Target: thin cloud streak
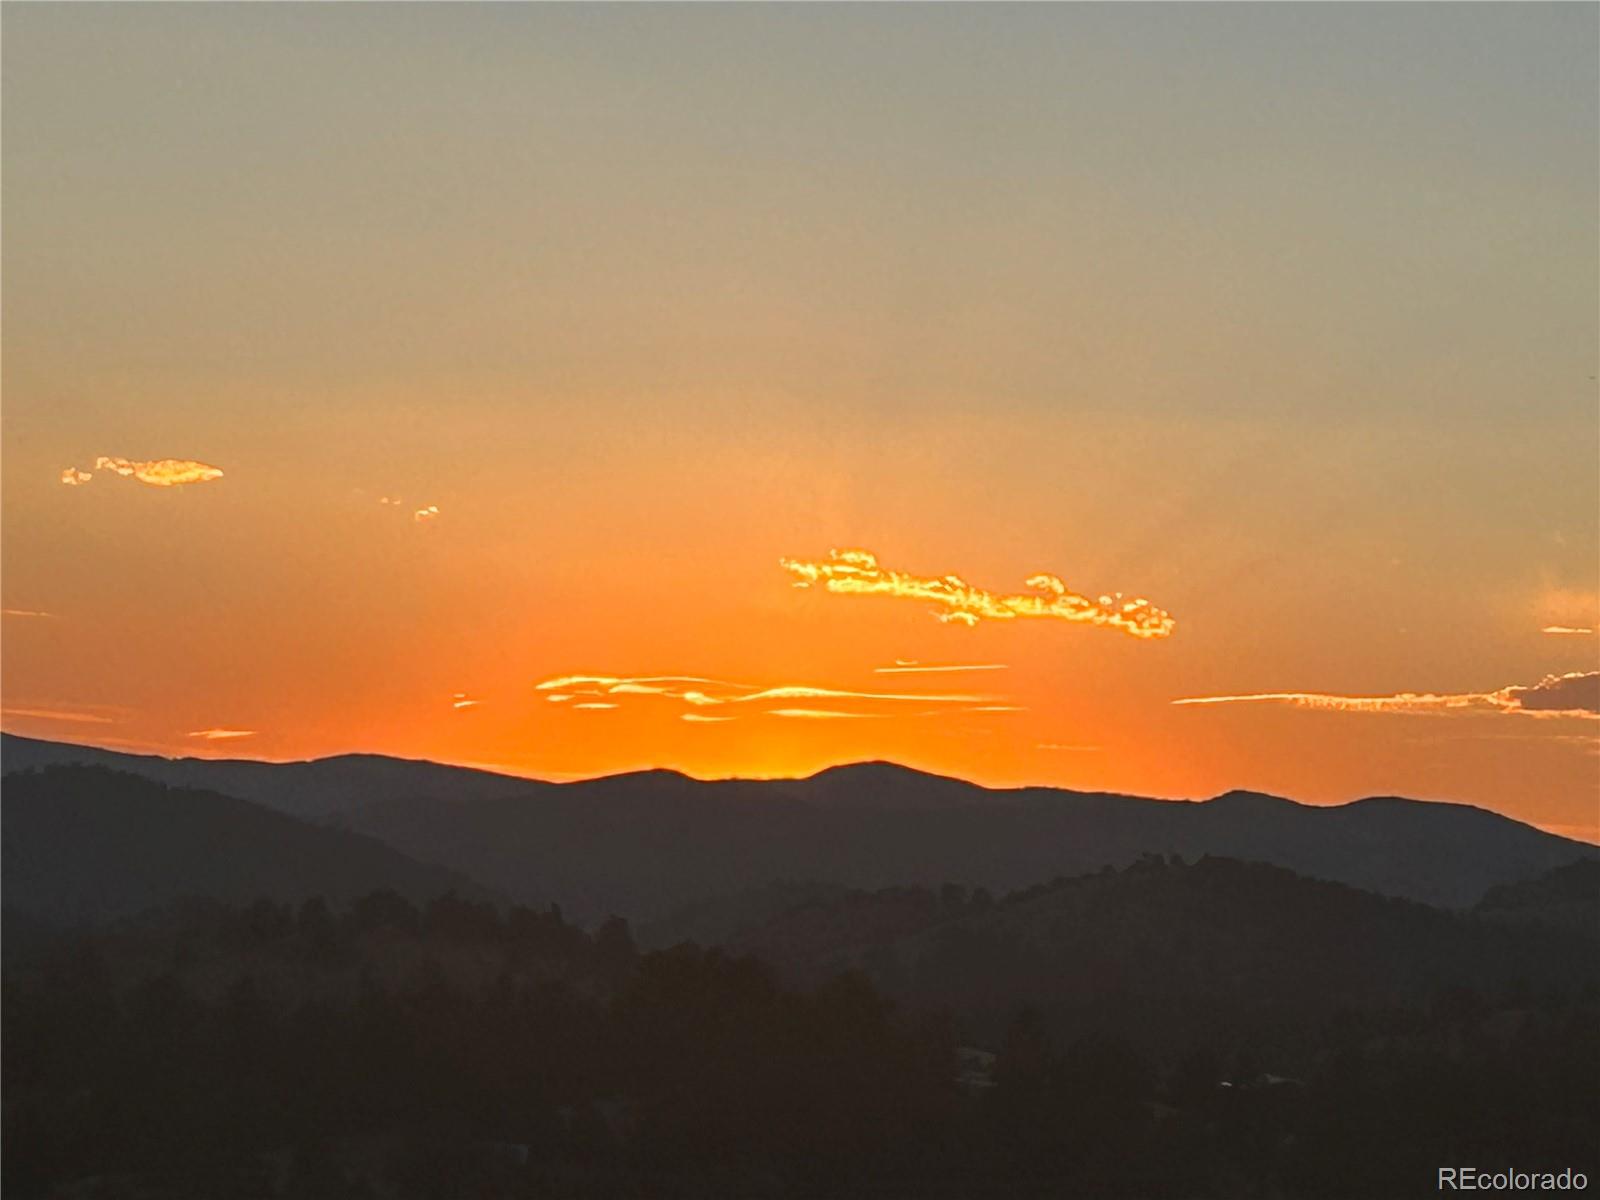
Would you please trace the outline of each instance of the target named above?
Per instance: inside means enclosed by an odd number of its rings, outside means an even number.
[[[57,614],[44,611],[7,608],[0,611],[0,615],[18,618],[53,619],[57,619]]]
[[[1600,672],[1575,672],[1562,675],[1548,675],[1532,686],[1512,685],[1488,692],[1449,694],[1425,693],[1401,693],[1385,696],[1347,696],[1319,693],[1286,692],[1190,697],[1170,701],[1174,705],[1201,705],[1255,703],[1277,704],[1323,711],[1432,715],[1489,712],[1524,714],[1537,717],[1567,717],[1600,718]]]
[[[256,736],[257,731],[220,728],[203,730],[190,732],[187,736],[191,738],[198,738],[208,740],[231,740]]]
[[[795,578],[794,587],[809,588],[818,584],[831,593],[845,595],[880,595],[929,601],[949,611],[935,614],[941,622],[975,625],[981,620],[1010,620],[1022,617],[1042,618],[1113,628],[1141,639],[1167,638],[1176,625],[1171,615],[1141,597],[1125,600],[1120,593],[1090,598],[1071,591],[1059,577],[1046,573],[1035,574],[1025,581],[1033,594],[998,594],[976,586],[953,574],[940,577],[921,576],[882,567],[873,553],[862,549],[833,550],[824,562],[780,558],[780,565]]]
[[[20,707],[0,708],[0,716],[71,723],[115,724],[115,718],[81,711]]]
[[[767,710],[766,715],[784,718],[801,719],[882,719],[886,714],[844,712],[840,711],[803,708],[785,708],[781,709]]]
[[[932,665],[902,664],[897,662],[894,666],[873,668],[875,674],[951,673],[989,671],[1009,669],[1009,664],[966,664]]]
[[[735,709],[765,715],[819,719],[865,717],[916,717],[964,712],[1001,712],[1020,711],[1003,696],[970,693],[861,690],[810,685],[761,686],[688,675],[630,677],[595,674],[574,674],[553,677],[533,684],[536,692],[545,692],[547,702],[566,702],[578,697],[587,698],[573,708],[593,707],[601,703],[614,707],[621,703],[671,703],[687,706],[680,718],[693,721],[731,720]]]
[[[1596,632],[1593,628],[1564,626],[1560,625],[1551,625],[1543,628],[1541,632],[1548,635],[1562,635],[1591,636]]]

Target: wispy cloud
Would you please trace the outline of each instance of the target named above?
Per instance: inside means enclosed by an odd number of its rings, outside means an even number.
[[[81,710],[27,707],[0,707],[0,716],[69,723],[114,724],[115,718],[108,716]]]
[[[861,717],[926,717],[962,712],[989,713],[1019,711],[1018,706],[1005,703],[1006,697],[962,692],[885,691],[796,684],[756,685],[695,675],[635,677],[587,674],[551,677],[533,685],[550,702],[580,700],[573,708],[626,704],[668,704],[681,707],[680,719],[705,722],[733,720],[736,716],[773,716],[818,719]]]
[[[463,692],[457,692],[452,696],[451,705],[453,709],[460,710],[479,706],[482,702]]]
[[[1141,596],[1125,600],[1121,593],[1090,598],[1071,591],[1059,577],[1040,572],[1025,581],[1032,593],[1000,594],[972,585],[953,573],[940,577],[916,575],[883,567],[872,552],[855,549],[831,551],[823,562],[780,558],[780,565],[796,578],[794,586],[804,588],[820,585],[828,592],[845,595],[880,595],[932,602],[944,611],[935,613],[942,622],[975,625],[982,620],[1010,620],[1023,617],[1052,619],[1112,628],[1142,639],[1163,638],[1172,634],[1176,622],[1170,615]]]
[[[882,718],[885,714],[853,712],[805,708],[782,708],[769,710],[766,715],[783,718],[804,719],[861,719]]]
[[[190,732],[187,737],[207,740],[232,740],[256,736],[257,731],[223,728],[208,729]]]
[[[734,716],[717,716],[694,712],[681,713],[679,719],[690,723],[722,723],[735,720]]]
[[[943,665],[933,664],[925,665],[897,660],[895,665],[874,668],[874,673],[885,674],[952,673],[990,671],[1008,669],[1008,664],[955,664]]]
[[[57,614],[39,610],[7,608],[0,611],[0,615],[16,618],[56,619]]]
[[[1533,685],[1512,685],[1486,692],[1446,694],[1432,693],[1400,693],[1384,696],[1349,696],[1319,693],[1286,692],[1190,697],[1171,701],[1176,705],[1199,705],[1252,703],[1278,704],[1325,711],[1426,715],[1495,712],[1541,716],[1600,717],[1600,671],[1549,675]]]
[[[141,461],[100,455],[96,460],[93,470],[110,472],[154,487],[171,487],[212,481],[223,477],[223,470],[198,461],[170,459]],[[61,479],[64,484],[75,486],[88,483],[92,477],[92,472],[69,467],[62,472]]]
[[[1054,752],[1063,752],[1084,753],[1101,751],[1103,747],[1092,744],[1073,744],[1051,743],[1036,743],[1035,748],[1042,750]]]
[[[413,518],[415,523],[427,523],[437,518],[440,514],[439,506],[430,504],[414,511]]]
[[[1561,625],[1547,625],[1540,632],[1549,635],[1560,635],[1583,636],[1592,635],[1596,632],[1593,628],[1565,626]]]
[[[616,709],[620,706],[614,702],[590,701],[576,703],[572,706],[574,709],[585,710],[607,710]]]

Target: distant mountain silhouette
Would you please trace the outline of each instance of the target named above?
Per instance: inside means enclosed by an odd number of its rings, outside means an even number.
[[[451,870],[412,859],[368,836],[306,823],[249,802],[211,792],[175,788],[141,777],[97,767],[58,767],[6,775],[0,801],[0,886],[10,925],[13,910],[62,925],[123,916],[190,895],[247,903],[261,897],[297,903],[318,894],[335,903],[384,888],[421,902],[454,890],[466,897],[485,899],[492,895]]]
[[[134,772],[204,786],[292,812],[316,814],[372,836],[417,859],[440,863],[528,904],[559,903],[581,921],[621,912],[638,922],[657,922],[690,905],[791,879],[847,889],[960,882],[999,894],[1049,878],[1131,863],[1145,853],[1222,856],[1273,863],[1304,875],[1447,907],[1469,908],[1492,886],[1525,880],[1599,850],[1470,806],[1383,797],[1322,808],[1255,793],[1231,792],[1208,801],[1178,802],[1038,787],[999,791],[882,762],[839,767],[799,780],[701,782],[672,771],[647,771],[561,785],[427,763],[361,756],[283,765],[148,758],[8,737],[0,747],[5,768],[86,755]]]
[[[57,765],[99,766],[132,773],[174,786],[214,791],[311,820],[325,821],[378,796],[424,795],[453,800],[470,800],[524,794],[541,786],[538,782],[472,769],[370,754],[350,754],[302,762],[274,763],[249,760],[184,758],[129,754],[90,746],[41,740],[6,734],[0,736],[0,768],[6,772]]]
[[[727,951],[762,958],[795,986],[815,986],[845,970],[861,970],[890,995],[914,1005],[954,1012],[975,1035],[993,1038],[1018,1005],[1034,1005],[1062,1032],[1090,1028],[1118,1032],[1157,1052],[1179,1052],[1187,1042],[1217,1046],[1302,1034],[1344,1011],[1430,1003],[1447,994],[1472,994],[1499,1003],[1509,990],[1600,984],[1595,932],[1600,926],[1600,890],[1584,892],[1588,936],[1549,926],[1516,928],[1304,877],[1263,864],[1208,857],[1191,864],[1150,856],[1119,871],[1105,871],[1028,888],[997,901],[955,889],[893,888],[806,902],[726,941]],[[1548,878],[1527,888],[1549,892]]]
[[[1600,940],[1600,860],[1587,858],[1577,860],[1530,880],[1497,886],[1489,890],[1474,911],[1487,918],[1515,922],[1529,921],[1567,926]]]

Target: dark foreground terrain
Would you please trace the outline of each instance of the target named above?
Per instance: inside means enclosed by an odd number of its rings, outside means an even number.
[[[754,956],[688,944],[641,955],[620,918],[586,933],[560,914],[446,896],[421,905],[389,890],[347,904],[189,901],[76,931],[8,910],[4,935],[4,1182],[6,1197],[784,1197],[887,1196],[1379,1197],[1433,1194],[1439,1165],[1581,1170],[1600,1181],[1600,966],[1595,925],[1573,927],[1573,906],[1600,896],[1592,863],[1497,894],[1475,914],[1450,913],[1231,860],[1151,859],[993,899],[962,888],[892,890],[807,901],[736,937]]]

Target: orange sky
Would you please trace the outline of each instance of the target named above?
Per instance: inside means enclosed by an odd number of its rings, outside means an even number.
[[[1137,12],[1066,6],[1033,10],[416,8],[136,6],[129,11],[42,6],[8,11],[4,46],[3,687],[7,731],[173,753],[292,758],[366,749],[564,778],[663,764],[704,776],[796,774],[852,759],[886,758],[974,779],[1193,797],[1246,786],[1322,803],[1382,792],[1465,801],[1600,840],[1595,684],[1600,598],[1595,9],[1577,6]],[[793,568],[853,548],[912,581],[846,592]],[[539,688],[570,675],[646,682]],[[899,663],[991,670],[880,672]]]

